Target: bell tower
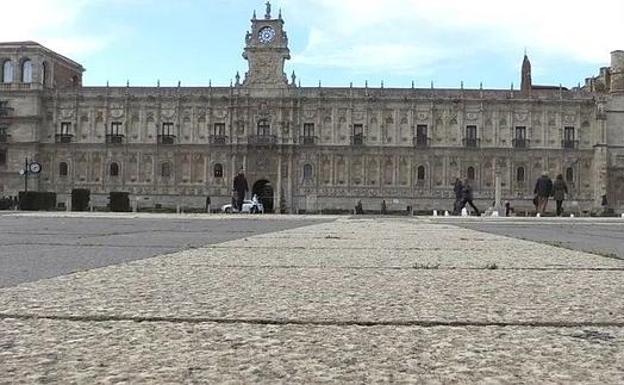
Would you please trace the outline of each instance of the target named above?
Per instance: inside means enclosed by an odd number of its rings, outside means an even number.
[[[263,19],[257,19],[255,10],[251,22],[251,31],[247,32],[246,39],[246,46],[242,57],[248,61],[249,69],[245,77],[243,86],[260,87],[279,88],[288,86],[288,80],[284,70],[285,61],[290,59],[290,51],[288,47],[288,40],[286,32],[284,30],[284,22],[280,12],[278,18],[273,18],[271,14],[271,4],[267,0],[266,7],[266,12]]]

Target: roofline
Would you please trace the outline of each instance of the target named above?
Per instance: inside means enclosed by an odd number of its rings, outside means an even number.
[[[54,57],[72,66],[79,68],[81,72],[85,72],[85,68],[79,63],[59,53],[52,50],[41,44],[34,41],[22,41],[20,42],[0,42],[0,48],[9,48],[13,46],[18,49],[24,47],[32,48],[36,48],[40,49]]]

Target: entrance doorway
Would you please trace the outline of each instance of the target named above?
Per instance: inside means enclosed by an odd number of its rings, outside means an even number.
[[[263,204],[265,213],[272,213],[274,210],[274,191],[272,186],[270,182],[266,180],[259,180],[253,185],[252,194],[258,195],[258,200]]]

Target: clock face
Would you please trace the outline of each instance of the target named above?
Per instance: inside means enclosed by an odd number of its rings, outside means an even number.
[[[275,30],[271,27],[263,27],[259,32],[259,41],[264,44],[267,44],[273,41],[275,37]]]
[[[34,174],[37,174],[41,172],[41,166],[39,163],[35,162],[34,162],[29,165],[30,172]]]

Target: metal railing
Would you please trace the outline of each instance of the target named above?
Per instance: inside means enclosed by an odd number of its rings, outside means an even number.
[[[164,134],[166,135],[158,135],[157,138],[157,142],[158,144],[167,145],[171,145],[175,144],[175,140],[176,136],[174,135]]]
[[[413,143],[414,147],[421,148],[425,148],[430,147],[431,143],[431,139],[427,137],[423,136],[416,136],[414,137],[413,138]]]
[[[72,142],[73,135],[69,134],[55,134],[55,143],[60,144],[67,144]]]
[[[562,139],[562,148],[567,149],[578,149],[579,145],[579,141],[577,140],[568,140],[564,139],[563,141]]]
[[[512,144],[513,148],[518,148],[520,149],[525,148],[529,148],[530,142],[528,139],[523,139],[517,138],[512,140]]]
[[[224,135],[212,135],[210,136],[209,137],[209,143],[212,145],[226,145],[228,137]]]
[[[318,137],[314,136],[301,136],[300,139],[300,143],[303,145],[316,145],[318,142]]]
[[[480,146],[480,139],[476,138],[464,138],[463,141],[463,146],[467,148],[479,148]]]
[[[277,136],[273,135],[252,135],[248,137],[248,143],[251,145],[273,145],[277,144]]]
[[[350,141],[351,145],[360,146],[364,145],[366,140],[366,137],[362,135],[355,135],[350,137]]]
[[[106,135],[106,143],[109,144],[121,144],[123,143],[124,135],[116,134],[110,134]]]

